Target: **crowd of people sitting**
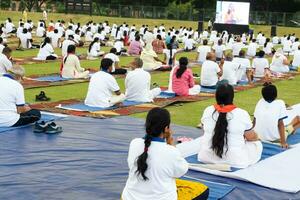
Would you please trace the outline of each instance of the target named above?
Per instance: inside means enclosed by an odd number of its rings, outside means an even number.
[[[37,56],[38,60],[56,60],[60,57],[55,52],[55,48],[61,48],[62,60],[60,70],[61,77],[76,79],[90,79],[88,90],[84,103],[88,106],[106,108],[117,105],[126,100],[140,102],[153,102],[156,97],[161,94],[161,89],[157,86],[151,86],[151,71],[159,70],[164,71],[170,71],[168,91],[180,96],[198,95],[202,88],[215,89],[216,103],[206,108],[200,121],[204,131],[198,151],[198,159],[205,163],[224,164],[239,168],[244,168],[259,161],[262,153],[262,141],[273,142],[279,142],[283,148],[287,148],[287,136],[294,133],[296,129],[300,127],[300,117],[286,120],[288,109],[283,101],[277,99],[277,88],[269,82],[262,87],[262,97],[256,105],[253,121],[248,112],[234,105],[234,86],[244,81],[250,84],[259,79],[269,80],[273,76],[295,70],[300,66],[300,46],[299,39],[293,34],[280,37],[267,38],[263,33],[258,33],[255,38],[253,34],[232,35],[224,31],[220,33],[206,30],[200,34],[191,28],[183,27],[166,29],[163,24],[152,29],[145,24],[139,29],[133,24],[130,28],[127,23],[110,25],[108,21],[101,23],[89,22],[84,25],[71,21],[67,24],[63,21],[52,22],[47,23],[41,19],[36,25],[30,20],[25,21],[20,20],[17,28],[9,17],[5,23],[0,25],[0,96],[0,127],[20,126],[38,121],[41,117],[41,113],[37,110],[31,109],[25,102],[24,89],[20,82],[25,74],[24,68],[13,64],[12,57],[12,48],[7,45],[9,40],[15,36],[19,41],[17,50],[25,50],[33,48],[40,48]],[[122,200],[133,199],[156,199],[160,194],[164,194],[167,199],[176,199],[177,194],[175,178],[183,176],[188,171],[188,164],[175,147],[170,126],[171,120],[170,115],[166,109],[155,108],[149,112],[146,121],[146,134],[144,138],[133,140],[130,145],[128,160],[130,170],[128,180],[122,195]],[[87,47],[86,58],[92,60],[101,58],[100,71],[90,75],[90,71],[81,67],[80,58],[75,49]],[[114,75],[126,73],[125,84],[126,92],[122,93]],[[120,56],[134,56],[133,61],[127,69],[120,67]],[[195,81],[195,75],[190,67],[193,63],[201,66],[200,82]],[[206,199],[208,192],[207,187],[197,185],[202,189],[193,197],[199,199]],[[197,56],[193,58],[184,57],[176,58],[179,53],[195,51]],[[42,38],[42,44],[36,44],[33,38]],[[111,48],[109,52],[102,51],[103,45]],[[289,56],[293,58],[290,63]],[[268,57],[272,58],[270,63]]]

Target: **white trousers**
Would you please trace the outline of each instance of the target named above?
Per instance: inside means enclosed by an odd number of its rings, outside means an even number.
[[[113,95],[110,100],[110,106],[113,106],[119,103],[122,103],[125,99],[126,98],[124,94],[119,94],[121,95]]]

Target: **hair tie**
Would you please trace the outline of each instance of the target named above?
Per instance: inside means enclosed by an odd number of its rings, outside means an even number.
[[[144,152],[148,152],[148,147],[145,147],[144,150]]]

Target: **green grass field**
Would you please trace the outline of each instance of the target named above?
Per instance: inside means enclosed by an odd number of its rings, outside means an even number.
[[[99,16],[73,15],[54,14],[50,13],[49,17],[53,20],[63,19],[67,21],[72,18],[74,22],[78,21],[82,23],[86,22],[90,20],[99,21],[107,20],[111,23],[122,23],[125,21],[130,24],[135,24],[138,26],[142,24],[148,24],[151,26],[157,25],[164,23],[167,27],[171,26],[178,27],[181,25],[187,26],[196,27],[196,22],[177,21],[165,20],[139,19],[112,18]],[[71,99],[84,99],[88,88],[88,83],[77,83],[79,84],[33,89],[26,89],[25,93],[27,102],[34,103],[36,94],[37,94],[42,90],[55,101]],[[204,109],[208,106],[214,103],[214,99],[213,99],[203,101],[194,103],[187,103],[180,106],[171,106],[167,108],[172,113],[172,121],[177,124],[191,126],[197,125]],[[300,84],[300,76],[292,80],[281,81],[276,83],[279,91],[279,98],[284,99],[289,105],[295,104],[300,102],[300,91],[298,87]],[[237,93],[235,94],[235,103],[240,107],[247,110],[251,114],[253,113],[256,102],[260,99],[260,87]],[[45,63],[25,64],[26,76],[59,73],[60,61],[55,61],[57,62]],[[155,82],[162,86],[167,86],[168,84],[169,72],[164,72],[160,73],[152,74],[152,82]],[[19,51],[13,51],[13,58],[21,58],[36,57],[38,50],[34,49],[35,50]],[[15,22],[23,16],[19,12],[0,11],[0,21],[4,21],[9,15]],[[100,60],[89,61],[84,59],[81,63],[84,68],[99,69]],[[279,34],[295,33],[300,37],[300,29],[285,27],[279,27]],[[256,31],[262,31],[268,34],[270,27],[266,26],[252,26]],[[194,61],[196,57],[196,53],[181,53],[176,56],[178,57],[185,56]],[[121,57],[121,66],[128,65],[133,59],[132,57]],[[35,22],[41,17],[41,13],[28,13],[28,18],[32,18]],[[120,78],[117,80],[123,92],[124,90],[124,79]],[[87,49],[86,47],[84,48],[78,48],[78,53],[85,54]],[[132,115],[135,117],[144,118],[146,113]],[[193,72],[200,74],[200,67],[194,67]],[[108,46],[101,49],[107,52],[109,50]],[[56,49],[56,52],[60,55],[60,49]]]

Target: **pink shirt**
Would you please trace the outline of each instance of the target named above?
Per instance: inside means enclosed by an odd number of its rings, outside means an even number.
[[[129,54],[138,55],[141,53],[142,47],[140,42],[139,41],[135,41],[135,40],[131,42],[129,48],[128,52]]]
[[[188,96],[189,94],[189,89],[193,87],[194,87],[195,83],[193,78],[193,74],[191,69],[187,69],[182,75],[181,78],[178,79],[176,76],[176,73],[179,68],[180,67],[176,67],[172,76],[172,89],[177,95],[182,96]]]

